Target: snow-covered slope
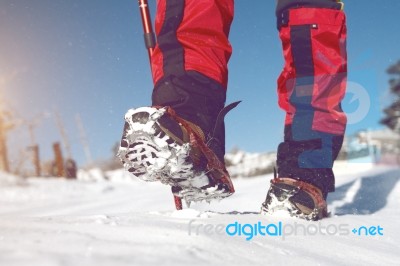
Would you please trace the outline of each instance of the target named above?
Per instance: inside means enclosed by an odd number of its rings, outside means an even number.
[[[109,181],[93,181],[32,178],[23,184],[9,181],[13,177],[7,176],[7,185],[1,181],[6,177],[0,173],[0,215],[0,265],[141,265],[336,265],[399,265],[400,235],[398,227],[400,196],[400,169],[360,164],[337,164],[337,191],[329,197],[329,206],[332,216],[320,222],[305,222],[282,216],[265,217],[258,214],[260,204],[264,199],[272,174],[253,178],[239,178],[234,180],[237,193],[230,198],[214,204],[194,204],[191,209],[175,212],[169,188],[163,185],[135,180],[131,182]],[[258,234],[248,241],[251,224],[269,225],[269,232],[273,233],[274,226],[282,229],[284,234],[275,236]],[[248,224],[242,235],[229,236],[224,229],[231,224],[227,232],[234,233],[235,226]],[[350,231],[354,229],[360,229],[361,236]],[[362,226],[370,230],[367,237]],[[114,175],[122,175],[117,171]]]
[[[250,153],[239,150],[225,154],[225,161],[228,170],[232,178],[239,177],[248,177],[257,176],[263,174],[272,173],[274,165],[276,158],[276,153],[272,152],[266,153]]]

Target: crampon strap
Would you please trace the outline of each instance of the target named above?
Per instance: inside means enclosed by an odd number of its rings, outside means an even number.
[[[210,173],[209,178],[216,183],[217,179],[220,179],[223,183],[227,184],[230,192],[234,194],[234,187],[232,182],[226,169],[224,164],[220,161],[212,150],[207,146],[198,133],[194,131],[187,121],[179,117],[176,113],[171,107],[167,107],[166,113],[169,115],[183,126],[187,132],[189,136],[190,142],[191,147],[199,149],[203,154],[207,161],[207,169]],[[232,105],[227,105],[228,111],[235,107],[239,103],[234,103]],[[225,114],[228,112],[226,110]]]
[[[214,137],[217,130],[221,125],[224,120],[224,118],[228,112],[235,108],[239,103],[240,105],[241,101],[236,101],[238,102],[234,102],[224,107],[219,113],[216,120],[214,128],[211,134],[211,137]]]
[[[313,200],[315,205],[314,210],[316,209],[316,210],[320,211],[326,209],[327,207],[326,201],[324,199],[320,190],[319,190],[311,184],[304,182],[300,180],[296,180],[291,178],[283,178],[275,177],[275,178],[271,180],[271,184],[275,185],[280,184],[287,184],[295,187],[299,190],[301,190],[305,192],[310,195]]]

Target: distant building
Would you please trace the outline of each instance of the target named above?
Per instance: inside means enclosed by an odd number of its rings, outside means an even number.
[[[370,160],[371,162],[382,163],[392,163],[396,161],[400,155],[400,135],[389,129],[385,129],[360,131],[353,135],[346,136],[338,159],[351,160],[358,160],[362,158],[364,160]]]

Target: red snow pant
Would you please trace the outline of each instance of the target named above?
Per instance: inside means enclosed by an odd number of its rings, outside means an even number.
[[[345,13],[341,11],[342,5],[336,1],[326,0],[305,0],[299,1],[279,0],[276,11],[279,34],[282,44],[285,63],[283,70],[278,79],[279,106],[286,112],[284,140],[278,147],[277,161],[278,175],[282,177],[293,177],[312,184],[320,188],[324,195],[334,190],[334,175],[332,171],[333,162],[337,157],[342,144],[346,125],[346,116],[341,108],[341,102],[345,94],[347,71],[346,36]]]
[[[333,0],[278,0],[276,12],[279,32],[282,41],[285,65],[278,81],[279,106],[286,112],[284,140],[278,147],[277,164],[279,176],[296,178],[315,185],[321,189],[324,194],[334,190],[334,178],[332,167],[342,145],[346,122],[346,117],[339,105],[344,96],[346,77],[346,37],[345,16],[340,4]],[[152,68],[155,87],[172,76],[183,76],[194,73],[210,83],[214,89],[226,91],[228,76],[227,64],[232,51],[228,38],[233,15],[233,0],[157,0],[156,28],[157,44],[152,59]],[[189,82],[186,87],[192,87]]]
[[[154,84],[157,84],[162,78],[170,75],[179,76],[191,71],[195,71],[204,75],[205,77],[217,82],[226,90],[228,73],[227,64],[232,52],[232,49],[228,39],[230,27],[233,17],[233,11],[234,7],[233,0],[157,0],[157,12],[156,16],[155,29],[157,37],[157,45],[151,60]]]

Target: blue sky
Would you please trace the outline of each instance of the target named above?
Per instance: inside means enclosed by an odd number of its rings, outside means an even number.
[[[73,157],[82,165],[86,162],[74,116],[80,114],[90,142],[90,148],[94,159],[112,157],[111,147],[119,140],[123,124],[123,115],[129,108],[149,105],[152,87],[147,56],[143,43],[141,24],[136,0],[68,0],[20,0],[16,1],[0,0],[0,88],[1,106],[12,110],[16,118],[32,121],[44,113],[52,114],[58,112],[65,126]],[[274,7],[275,1],[253,1],[237,0],[235,4],[235,15],[230,38],[234,50],[229,66],[230,75],[227,102],[242,100],[241,104],[227,116],[227,150],[236,146],[251,152],[273,151],[282,139],[284,113],[277,107],[276,80],[283,66],[281,47],[275,24]],[[400,35],[396,33],[398,11],[400,7],[400,1],[394,0],[371,1],[347,0],[346,5],[348,33],[349,78],[352,86],[361,87],[366,91],[371,103],[366,117],[359,122],[348,127],[348,133],[367,128],[380,128],[378,121],[381,117],[381,109],[391,101],[387,91],[389,78],[385,72],[386,68],[400,59]],[[42,160],[49,160],[52,156],[51,143],[61,140],[53,115],[40,118],[34,131],[36,140],[40,144]],[[27,126],[22,124],[9,132],[8,144],[13,158],[30,144]],[[344,101],[344,108],[349,114],[358,109],[361,104],[367,102],[362,98],[351,101],[354,95],[350,92]],[[150,0],[153,19],[155,14],[155,1]]]

